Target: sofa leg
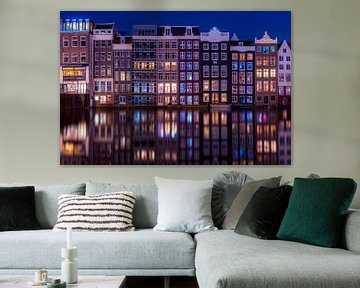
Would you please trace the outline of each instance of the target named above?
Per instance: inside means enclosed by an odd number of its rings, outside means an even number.
[[[170,276],[165,276],[164,279],[164,288],[170,288]]]

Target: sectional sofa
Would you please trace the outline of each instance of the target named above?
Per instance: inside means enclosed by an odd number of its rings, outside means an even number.
[[[123,191],[132,191],[137,195],[133,215],[133,221],[136,228],[135,232],[73,232],[73,242],[78,248],[79,255],[77,259],[80,274],[93,274],[143,276],[171,276],[196,276],[200,288],[271,287],[337,287],[360,287],[360,211],[353,210],[348,213],[343,234],[343,248],[325,248],[292,242],[276,240],[262,240],[237,234],[230,230],[221,230],[190,235],[186,233],[152,231],[157,221],[157,189],[155,185],[100,183],[89,182],[85,184],[73,185],[35,185],[35,200],[37,217],[42,227],[42,230],[0,232],[0,275],[17,274],[28,274],[39,268],[49,269],[50,276],[59,274],[61,261],[60,249],[66,245],[66,233],[51,231],[57,219],[57,197],[61,194],[93,195],[100,193]],[[0,184],[0,186],[13,186],[13,184]],[[165,281],[167,287],[169,282]]]

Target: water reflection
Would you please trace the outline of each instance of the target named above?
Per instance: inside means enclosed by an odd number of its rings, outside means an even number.
[[[62,111],[61,116],[60,146],[61,152],[61,164],[66,165],[213,165],[291,165],[291,113],[290,108],[268,109],[258,108],[232,111],[209,111],[205,110],[137,109],[122,110],[114,109],[78,110]]]

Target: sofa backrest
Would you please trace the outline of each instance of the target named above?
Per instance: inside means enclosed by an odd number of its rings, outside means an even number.
[[[136,184],[116,183],[88,182],[86,182],[86,195],[96,195],[105,193],[125,191],[130,191],[134,193],[136,197],[135,205],[133,212],[133,223],[136,229],[143,228],[153,228],[157,224],[158,204],[158,195],[157,188],[155,184]]]

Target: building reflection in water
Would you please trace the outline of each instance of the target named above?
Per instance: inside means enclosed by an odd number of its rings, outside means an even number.
[[[61,114],[61,127],[60,140],[61,164],[66,165],[211,165],[291,165],[291,112],[289,108],[270,109],[256,108],[231,111],[185,110],[167,109],[105,109],[73,110]]]

